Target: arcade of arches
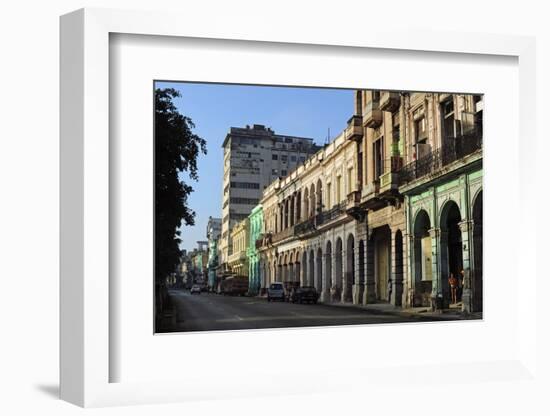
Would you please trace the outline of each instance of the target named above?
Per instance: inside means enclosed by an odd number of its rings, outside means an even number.
[[[471,207],[461,207],[452,199],[447,200],[440,209],[437,219],[426,209],[418,209],[412,220],[409,234],[401,227],[393,227],[388,224],[372,228],[360,238],[356,227],[350,227],[350,222],[345,228],[308,240],[303,240],[299,246],[289,250],[283,250],[279,246],[277,255],[272,258],[265,269],[267,276],[266,281],[298,282],[303,286],[315,286],[320,294],[320,302],[341,302],[361,304],[388,302],[397,306],[423,306],[435,308],[458,308],[465,303],[470,312],[482,311],[482,194],[481,189],[472,199]],[[451,274],[458,279],[457,302],[453,304],[449,280]]]

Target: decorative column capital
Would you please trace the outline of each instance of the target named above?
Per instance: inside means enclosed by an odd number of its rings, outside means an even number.
[[[439,238],[441,234],[441,229],[439,228],[432,228],[428,230],[429,233],[432,238]]]
[[[471,220],[464,220],[457,223],[461,231],[464,232],[469,232],[473,227],[473,221]]]

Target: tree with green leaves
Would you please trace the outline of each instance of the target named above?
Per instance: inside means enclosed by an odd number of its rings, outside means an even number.
[[[179,245],[181,241],[179,228],[183,225],[195,225],[195,212],[188,207],[187,200],[193,188],[182,179],[181,174],[186,171],[191,180],[198,180],[197,160],[200,153],[206,154],[206,141],[191,131],[196,127],[192,120],[179,112],[174,103],[174,99],[181,96],[180,92],[172,88],[157,89],[155,91],[155,232],[155,278],[158,283],[162,283],[167,276],[175,271],[180,260],[181,252]]]

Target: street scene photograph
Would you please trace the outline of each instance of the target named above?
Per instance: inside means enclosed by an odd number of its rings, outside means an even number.
[[[154,253],[155,333],[457,321],[483,319],[483,94],[229,84],[174,81],[154,81],[155,249]]]

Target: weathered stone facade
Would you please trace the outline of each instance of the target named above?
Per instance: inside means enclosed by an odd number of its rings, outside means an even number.
[[[255,243],[260,255],[260,277],[262,289],[274,281],[293,281],[318,288],[321,302],[347,302],[357,304],[384,302],[407,307],[423,305],[438,309],[449,307],[449,277],[451,273],[460,279],[461,308],[465,312],[480,311],[482,306],[482,122],[483,96],[457,94],[409,93],[358,90],[355,96],[355,112],[340,135],[283,179],[278,179],[266,188],[260,201],[264,214],[264,231]]]

